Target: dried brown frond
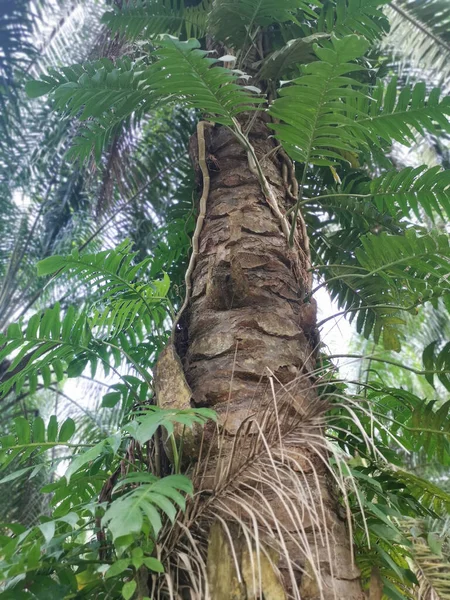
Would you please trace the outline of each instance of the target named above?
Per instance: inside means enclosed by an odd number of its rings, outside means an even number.
[[[342,455],[324,436],[326,402],[315,389],[326,383],[306,375],[284,386],[270,373],[261,387],[261,398],[255,400],[233,436],[226,427],[226,418],[215,432],[205,434],[194,475],[196,493],[181,520],[163,534],[164,543],[160,550],[165,564],[170,565],[164,580],[159,580],[155,597],[177,598],[175,590],[183,589],[181,598],[224,600],[231,598],[246,600],[319,598],[326,600],[345,597],[349,581],[357,581],[358,571],[354,565],[349,533],[337,509],[337,495],[341,496],[348,516],[347,491],[353,488],[346,471],[340,467]],[[304,390],[305,401],[299,405],[299,390]],[[266,390],[270,391],[271,403],[264,400]],[[332,455],[338,468],[333,468],[329,462]]]

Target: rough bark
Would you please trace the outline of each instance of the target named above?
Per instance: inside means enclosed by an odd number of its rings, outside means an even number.
[[[289,502],[304,513],[303,531],[320,570],[321,582],[317,581],[313,566],[292,539],[296,534],[286,511],[273,486],[261,484],[264,501],[270,503],[266,514],[259,515],[265,523],[277,519],[288,533],[286,543],[293,565],[286,565],[286,556],[279,559],[280,576],[264,564],[261,571],[275,573],[262,586],[265,600],[284,598],[359,600],[363,598],[357,570],[352,564],[350,545],[344,522],[339,516],[328,478],[322,431],[316,416],[324,411],[315,389],[315,370],[317,337],[315,304],[306,300],[310,287],[305,242],[290,249],[279,222],[267,203],[256,178],[249,169],[246,152],[226,127],[215,127],[209,131],[208,147],[211,181],[206,218],[200,238],[199,254],[194,272],[192,297],[177,336],[177,348],[195,405],[214,408],[219,416],[221,451],[210,459],[201,485],[206,489],[213,488],[221,462],[225,463],[234,451],[235,438],[251,414],[271,416],[275,420],[298,424],[289,430],[291,444],[277,464],[289,466],[289,476],[279,484],[292,487]],[[239,586],[235,577],[229,536],[215,528],[211,533],[208,566],[212,598],[219,600],[231,598],[246,600],[262,597],[245,579],[252,550],[242,548],[238,532],[235,537],[234,560],[238,560],[243,574]],[[290,205],[280,158],[263,117],[254,122],[250,138],[266,175],[275,192],[280,206],[284,210]],[[307,488],[310,502],[321,507],[308,512],[296,497],[296,485]],[[321,514],[322,542],[311,515]],[[229,500],[229,510],[243,517],[236,500]],[[292,567],[295,573],[297,592],[293,591]],[[268,540],[269,556],[273,556],[274,548]],[[255,432],[249,428],[246,433],[250,438]],[[293,471],[298,483],[291,483]],[[213,444],[212,433],[206,441]],[[280,593],[280,581],[285,589]],[[320,442],[311,444],[313,438]]]

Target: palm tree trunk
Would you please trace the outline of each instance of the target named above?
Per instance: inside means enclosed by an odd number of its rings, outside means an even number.
[[[315,304],[304,300],[311,290],[307,241],[299,231],[297,247],[290,249],[277,217],[267,203],[259,182],[250,169],[245,150],[226,127],[217,126],[208,130],[207,149],[211,180],[205,221],[200,238],[199,253],[192,279],[192,296],[177,341],[177,348],[195,405],[214,408],[219,416],[219,437],[207,431],[203,445],[209,446],[209,458],[197,485],[210,494],[207,502],[218,519],[210,531],[208,570],[211,599],[216,600],[263,598],[267,600],[286,598],[359,600],[363,598],[358,571],[353,564],[350,543],[344,520],[339,516],[333,491],[321,421],[325,406],[317,393],[318,381],[315,373],[317,336]],[[262,115],[253,124],[250,139],[283,213],[289,205],[289,196],[284,175],[288,172]],[[261,533],[255,533],[255,522]]]

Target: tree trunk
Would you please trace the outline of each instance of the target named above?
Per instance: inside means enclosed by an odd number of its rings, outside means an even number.
[[[197,483],[206,499],[204,515],[210,510],[208,562],[209,595],[214,600],[277,598],[362,600],[358,570],[353,565],[350,540],[335,500],[321,420],[326,406],[317,393],[319,381],[315,373],[317,336],[315,304],[305,300],[310,288],[307,240],[298,231],[297,245],[290,249],[277,217],[268,205],[257,179],[250,169],[245,150],[226,127],[209,128],[207,150],[211,179],[206,215],[200,238],[199,253],[192,279],[192,297],[177,336],[177,348],[195,406],[211,407],[219,414],[219,435],[207,429],[202,448],[208,447],[208,459],[202,459]],[[289,206],[285,166],[263,116],[256,118],[249,137],[283,213]]]

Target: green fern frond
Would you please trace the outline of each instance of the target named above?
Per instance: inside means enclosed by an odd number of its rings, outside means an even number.
[[[117,33],[124,34],[128,40],[132,41],[139,37],[151,38],[159,34],[183,35],[187,38],[200,38],[204,36],[206,29],[206,22],[211,0],[204,0],[196,6],[185,7],[184,0],[133,0],[122,5],[116,5],[113,10],[104,14],[102,20],[109,28],[113,34]]]
[[[423,165],[416,168],[409,167],[398,172],[390,171],[366,184],[358,187],[358,192],[370,194],[374,202],[380,211],[387,209],[391,215],[396,215],[400,212],[405,217],[411,217],[413,213],[419,221],[422,219],[421,208],[432,221],[438,214],[442,219],[450,218],[450,171],[443,171],[439,165],[430,169]]]
[[[171,281],[166,274],[162,280],[147,281],[151,258],[134,264],[137,253],[132,251],[132,243],[126,240],[116,248],[98,253],[81,255],[76,251],[66,257],[56,255],[43,260],[38,265],[38,275],[64,274],[70,279],[74,278],[88,289],[95,289],[95,293],[99,300],[94,303],[92,316],[89,323],[91,329],[104,330],[106,335],[115,335],[141,324],[149,331],[155,318],[159,322],[166,317],[166,311],[162,306],[165,302]]]
[[[364,37],[372,42],[382,37],[389,29],[389,23],[382,9],[383,5],[387,3],[387,0],[337,0],[325,3],[317,19],[317,23],[313,24],[314,30],[333,33],[339,37],[355,33]]]
[[[27,86],[28,94],[34,97],[47,94],[54,98],[57,108],[75,115],[80,114],[81,119],[94,119],[81,134],[81,141],[76,141],[72,156],[86,156],[89,143],[93,144],[98,157],[102,146],[111,136],[114,128],[134,113],[138,121],[146,113],[163,103],[175,103],[191,108],[197,108],[210,115],[213,120],[222,124],[232,126],[234,117],[243,112],[252,110],[264,100],[251,94],[249,89],[236,83],[244,74],[217,65],[219,59],[208,58],[208,52],[200,49],[200,43],[194,39],[183,42],[166,35],[159,43],[159,47],[152,55],[158,60],[147,67],[137,62],[133,64],[127,59],[120,60],[117,65],[105,59],[94,63],[63,68],[61,72],[53,71],[39,81],[30,81]]]
[[[397,468],[396,470],[391,472],[392,476],[405,485],[411,495],[412,495],[425,507],[434,512],[440,513],[447,512],[450,508],[450,495],[437,485],[414,474]]]
[[[428,463],[437,461],[442,466],[450,465],[450,420],[449,416],[450,402],[446,401],[441,404],[433,400],[429,401],[405,389],[398,387],[387,387],[373,381],[373,386],[368,395],[371,408],[379,417],[385,428],[376,426],[378,436],[386,447],[390,444],[390,435],[396,436],[407,450]],[[442,502],[450,502],[450,497],[448,493],[430,483],[429,491],[434,490]],[[428,508],[440,512],[443,507],[431,502],[432,496],[427,496],[431,503],[423,504]],[[438,369],[433,364],[433,368],[427,367],[427,371],[431,374]],[[418,479],[416,483],[423,488],[427,482]],[[450,374],[450,369],[447,365],[440,372]],[[383,368],[383,356],[375,362]],[[414,491],[414,496],[422,502],[422,491],[419,495]],[[366,426],[370,429],[370,421],[363,416]],[[371,365],[378,377],[378,366]],[[410,479],[408,485],[414,482]],[[382,374],[379,379],[383,380]]]
[[[369,189],[369,184],[362,184],[355,186],[351,183],[334,192],[330,189],[326,189],[327,193],[322,197],[308,199],[304,205],[304,210],[307,214],[307,218],[319,216],[319,221],[314,221],[314,228],[311,228],[311,238],[318,238],[316,250],[321,254],[321,244],[325,250],[328,242],[332,243],[332,237],[340,232],[334,228],[330,230],[332,224],[347,232],[353,231],[358,238],[372,231],[380,228],[391,233],[399,234],[403,232],[403,227],[398,221],[395,210],[388,211],[382,203],[378,202],[375,193],[372,198]],[[320,216],[324,212],[330,217],[325,226],[320,223]],[[350,252],[354,249],[350,243],[348,248]],[[338,258],[336,256],[331,262],[337,262]],[[358,194],[368,197],[360,198]],[[352,192],[356,196],[352,198]]]
[[[180,492],[187,494],[193,494],[192,482],[184,475],[172,475],[159,479],[149,473],[136,472],[129,475],[117,484],[113,492],[127,488],[132,489],[116,499],[107,509],[102,520],[102,525],[108,527],[114,540],[122,536],[141,532],[143,527],[144,519],[148,519],[152,529],[152,535],[156,538],[162,527],[160,513],[164,513],[173,523],[177,514],[178,508],[185,509],[185,498]]]
[[[69,280],[74,278],[88,289],[94,290],[91,310],[87,309],[78,318],[71,306],[61,323],[59,304],[41,314],[32,315],[24,332],[19,324],[11,324],[7,331],[0,354],[0,361],[10,356],[14,356],[0,386],[0,394],[5,395],[14,387],[18,393],[25,381],[29,380],[30,392],[36,391],[38,375],[42,376],[44,387],[49,387],[53,376],[60,382],[67,372],[69,377],[79,376],[88,363],[94,376],[98,363],[102,364],[107,373],[111,364],[119,365],[125,351],[130,360],[138,345],[148,331],[162,326],[167,314],[164,304],[171,283],[166,275],[162,280],[147,281],[150,258],[133,265],[136,253],[131,251],[131,243],[125,240],[117,249],[81,256],[75,251],[69,257],[53,256],[39,262],[38,269],[40,275],[65,274]],[[147,379],[143,360],[139,357],[134,366]]]
[[[2,349],[0,353],[0,361],[11,355],[14,357],[0,384],[0,396],[6,395],[14,387],[18,394],[27,380],[32,394],[37,388],[38,376],[42,376],[44,388],[51,384],[53,375],[58,382],[63,379],[67,365],[76,365],[76,356],[82,355],[83,370],[88,361],[96,361],[95,354],[89,346],[92,339],[92,334],[85,315],[76,318],[75,314],[73,309],[68,311],[63,321],[60,321],[60,308],[58,304],[53,307],[42,314],[36,314],[31,317],[24,333],[18,323],[9,326],[6,334],[0,338]]]
[[[215,38],[229,43],[237,48],[242,48],[253,41],[254,35],[259,27],[263,28],[276,23],[284,23],[290,21],[298,22],[296,18],[297,14],[300,10],[311,16],[316,14],[311,10],[310,5],[321,6],[321,2],[317,0],[308,3],[303,0],[284,0],[280,2],[276,0],[215,0],[208,18],[208,31]]]
[[[114,107],[117,116],[125,116],[134,110],[140,103],[146,99],[149,93],[145,86],[145,68],[139,64],[133,64],[128,58],[120,59],[115,63],[105,58],[98,61],[65,67],[60,70],[50,69],[48,75],[42,76],[40,80],[32,80],[27,83],[26,88],[28,95],[34,98],[47,94],[51,94],[55,101],[56,108],[75,116],[84,108],[80,115],[81,120],[93,117],[98,117]]]
[[[369,96],[349,96],[347,102],[350,109],[350,114],[354,115],[369,141],[376,145],[380,144],[380,139],[390,144],[393,140],[410,147],[416,140],[417,132],[423,135],[427,132],[439,134],[440,131],[450,132],[450,97],[440,98],[440,91],[437,87],[428,94],[425,83],[418,83],[413,87],[406,85],[399,93],[397,85],[397,78],[394,77],[386,87],[381,80]]]
[[[76,428],[75,423],[71,418],[66,419],[60,427],[54,414],[49,420],[47,427],[41,417],[36,417],[31,423],[24,417],[19,417],[14,420],[14,426],[12,432],[0,439],[0,471],[5,469],[14,461],[22,465],[31,455],[35,456],[42,454],[58,446],[72,446],[68,442],[73,437]],[[37,473],[43,465],[42,463],[31,467],[26,467],[8,475],[1,480],[0,484],[5,484],[31,471],[33,475],[33,468]]]
[[[252,96],[247,88],[235,82],[244,74],[222,67],[216,66],[219,60],[208,57],[208,52],[200,49],[200,43],[196,40],[182,42],[167,35],[161,42],[161,48],[154,53],[159,59],[155,66],[156,71],[150,84],[162,98],[173,99],[192,108],[196,108],[212,115],[213,120],[222,124],[232,126],[234,118],[240,113],[254,109],[256,104],[263,102],[262,98]]]
[[[357,263],[338,266],[321,267],[326,274],[327,283],[331,285],[331,294],[341,308],[351,311],[350,321],[354,319],[357,312],[356,329],[368,338],[373,331],[376,342],[383,335],[383,341],[386,349],[400,350],[401,327],[404,323],[400,312],[403,306],[406,310],[428,301],[450,293],[450,284],[447,276],[450,263],[450,248],[447,236],[420,236],[411,228],[402,236],[394,236],[384,233],[377,235],[369,234],[361,238],[362,247],[355,249]]]
[[[82,163],[88,159],[92,153],[97,164],[100,163],[102,154],[104,149],[108,148],[111,142],[121,131],[124,123],[122,117],[117,117],[109,112],[94,120],[87,120],[79,127],[70,147],[66,154],[67,159],[74,161],[78,160]]]
[[[360,86],[356,80],[345,75],[361,70],[360,66],[350,61],[362,56],[368,48],[368,42],[363,38],[353,35],[339,39],[332,35],[332,48],[323,48],[315,47],[315,52],[320,60],[304,67],[302,76],[279,90],[280,97],[270,106],[270,114],[283,122],[272,125],[277,137],[293,159],[305,164],[332,165],[341,158],[340,151],[353,152],[361,144],[362,134],[358,138],[354,136],[355,122],[346,113],[342,100],[348,96],[363,96],[354,88]]]

